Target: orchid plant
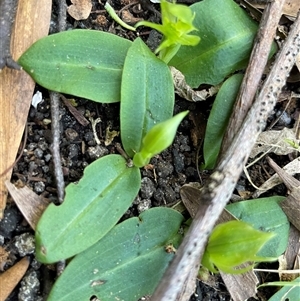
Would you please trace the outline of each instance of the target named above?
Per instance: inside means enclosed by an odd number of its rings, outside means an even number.
[[[255,262],[277,261],[277,257],[264,257],[256,255],[261,248],[275,235],[273,232],[268,233],[257,230],[247,223],[237,220],[217,225],[213,231],[210,237],[202,259],[202,265],[215,274],[220,270],[226,273],[236,274],[243,273],[253,268]],[[252,263],[245,267],[240,267],[241,264],[249,263],[250,260]]]
[[[191,32],[197,30],[195,26],[194,28],[193,22],[195,15],[189,7],[179,4],[167,2],[166,0],[161,0],[161,8],[162,24],[156,24],[151,22],[145,21],[141,21],[137,23],[135,27],[146,26],[154,29],[158,31],[163,34],[163,38],[162,42],[159,46],[155,51],[155,53],[159,53],[159,58],[168,63],[172,59],[179,49],[181,45],[189,46],[193,46],[197,45],[201,41],[199,36],[188,34]]]
[[[120,131],[122,144],[127,158],[117,154],[111,154],[98,159],[86,167],[82,179],[77,183],[68,185],[64,202],[59,207],[51,203],[43,214],[36,228],[36,257],[40,262],[51,263],[74,257],[50,294],[49,300],[88,300],[95,296],[102,300],[136,300],[142,296],[152,294],[166,267],[174,254],[165,252],[165,246],[171,243],[177,248],[182,238],[180,232],[183,216],[171,208],[154,208],[147,211],[138,218],[134,218],[117,225],[136,197],[141,186],[141,176],[140,169],[148,164],[151,158],[171,145],[179,125],[188,112],[182,112],[172,117],[174,109],[174,85],[169,65],[176,67],[183,73],[188,81],[195,81],[192,86],[198,87],[202,83],[217,84],[236,70],[240,70],[249,55],[256,29],[253,20],[248,20],[233,0],[208,0],[197,3],[190,7],[161,0],[162,25],[144,21],[138,22],[135,27],[147,26],[163,33],[163,38],[154,55],[140,37],[131,41],[110,33],[92,30],[73,30],[51,35],[36,42],[21,57],[18,62],[36,82],[45,88],[102,103],[120,102]],[[252,248],[252,252],[245,253],[248,257],[239,258],[228,265],[232,250],[223,238],[231,235],[233,230],[226,228],[214,233],[210,241],[202,263],[212,270],[224,268],[234,272],[231,267],[248,259],[257,261],[256,248]],[[223,243],[228,248],[228,260],[219,260],[217,242]],[[214,27],[207,25],[216,7],[223,14]],[[195,46],[190,54],[186,55],[187,46]],[[229,34],[224,36],[224,29],[232,25]],[[205,73],[214,82],[209,82],[201,72]],[[233,55],[232,48],[236,49],[237,55]],[[202,61],[195,63],[194,58]],[[80,275],[74,280],[74,274]],[[269,233],[263,240],[269,238]],[[79,272],[84,273],[85,279]],[[205,64],[210,64],[208,69]]]

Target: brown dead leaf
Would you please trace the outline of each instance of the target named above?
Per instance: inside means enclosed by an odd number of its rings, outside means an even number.
[[[194,102],[203,101],[217,93],[220,87],[221,86],[213,86],[206,90],[206,89],[199,91],[195,91],[186,83],[184,75],[178,70],[174,67],[170,67],[171,72],[173,79],[176,94],[185,99]]]
[[[31,78],[26,72],[22,71],[13,70],[6,68],[0,73],[0,105],[1,109],[0,118],[0,175],[0,219],[2,219],[6,203],[7,191],[4,182],[10,179],[13,164],[18,150],[26,122],[29,109],[35,84]],[[23,52],[33,43],[48,33],[51,13],[51,0],[19,0],[15,24],[12,36],[11,47],[13,59],[18,59]]]
[[[279,270],[292,270],[297,269],[298,271],[300,267],[299,264],[299,260],[298,262],[300,251],[300,233],[292,224],[290,228],[289,238],[286,251],[285,251],[283,255],[281,255],[278,261],[279,261]],[[300,276],[298,275],[300,274],[294,274],[282,272],[283,273],[279,273],[280,279],[280,281],[291,281]]]
[[[298,0],[286,0],[284,5],[283,8],[283,14],[290,17],[296,17],[298,12],[300,9],[300,1]],[[264,9],[266,5],[266,3],[262,4],[263,3],[256,3],[259,1],[255,0],[247,0],[252,6],[256,8],[260,8]]]
[[[298,0],[286,0],[283,9],[283,14],[288,16],[295,17],[297,16],[297,14],[300,9],[300,1]]]
[[[257,198],[263,193],[273,188],[273,187],[282,183],[282,180],[276,172],[275,174],[266,181],[259,187],[257,191],[256,190],[252,196],[253,198]],[[300,173],[300,157],[298,157],[283,167],[283,170],[288,174],[292,176],[298,173]]]
[[[121,17],[122,17],[121,19],[126,23],[132,25],[136,24],[138,22],[144,20],[141,18],[137,18],[132,15],[129,11],[130,10],[122,10],[122,14]]]
[[[91,0],[71,0],[71,1],[73,4],[68,7],[67,10],[70,15],[76,20],[84,20],[88,18],[91,12],[92,6]]]
[[[23,188],[18,188],[7,180],[5,183],[8,190],[13,199],[25,218],[34,231],[37,224],[42,214],[47,207],[49,205],[50,201],[36,194],[26,186],[22,187]]]
[[[9,252],[5,251],[7,250],[1,246],[0,247],[0,271],[3,271],[3,269],[7,262],[9,262]]]
[[[0,282],[1,286],[0,293],[0,301],[5,301],[9,295],[24,275],[25,273],[28,268],[30,262],[28,257],[25,257],[17,263],[12,267],[5,272],[0,275]]]
[[[115,137],[117,137],[119,134],[119,132],[114,130],[110,131],[110,127],[109,125],[106,129],[105,142],[104,141],[105,146],[107,146],[111,144]]]
[[[260,134],[250,155],[250,158],[254,158],[261,153],[267,153],[271,152],[280,155],[286,155],[295,151],[295,148],[290,145],[287,141],[293,141],[291,142],[300,143],[296,138],[295,130],[287,128],[283,128],[283,129],[279,131],[271,130],[263,132]]]
[[[288,174],[274,162],[271,158],[267,158],[269,164],[280,177],[285,185],[288,189],[290,193],[288,197],[281,202],[280,201],[280,206],[287,216],[290,222],[300,231],[300,218],[299,220],[300,212],[300,181],[297,180],[293,177]]]

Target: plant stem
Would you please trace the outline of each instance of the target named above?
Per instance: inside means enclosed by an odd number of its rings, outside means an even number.
[[[108,1],[107,1],[104,7],[109,14],[113,19],[114,20],[120,25],[125,28],[132,31],[136,31],[137,30],[133,27],[129,25],[124,22],[120,18],[116,13],[112,7],[109,3]]]

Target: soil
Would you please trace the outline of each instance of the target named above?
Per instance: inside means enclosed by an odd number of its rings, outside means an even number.
[[[152,159],[148,168],[141,169],[142,181],[142,187],[138,196],[121,220],[134,216],[151,207],[164,206],[171,206],[180,201],[179,189],[184,183],[205,181],[209,173],[203,170],[199,176],[197,169],[198,150],[201,145],[201,140],[204,136],[205,126],[213,100],[209,98],[206,102],[192,103],[177,97],[174,113],[189,109],[191,113],[181,124],[174,142],[170,148]],[[119,104],[102,104],[65,95],[69,102],[72,98],[76,103],[76,110],[90,121],[86,126],[82,126],[62,101],[59,108],[60,122],[60,148],[65,184],[78,181],[82,176],[84,168],[96,159],[108,154],[118,153],[117,143],[121,143],[119,135],[115,136],[109,144],[105,145],[107,132],[120,131],[119,118]],[[56,181],[54,175],[51,149],[52,137],[49,92],[37,85],[36,91],[42,91],[43,101],[35,108],[31,105],[27,125],[27,138],[23,154],[19,162],[14,168],[12,182],[22,181],[36,193],[57,203]],[[3,219],[0,223],[0,244],[9,254],[5,264],[0,269],[5,270],[12,266],[22,257],[29,256],[31,260],[30,268],[18,286],[6,301],[32,301],[45,300],[56,278],[55,267],[42,265],[34,259],[34,233],[24,219],[13,201],[9,198]],[[136,39],[136,34],[123,29],[112,22],[104,11],[103,5],[97,1],[93,1],[93,12],[86,21],[75,21],[68,15],[67,28],[83,28],[108,31],[131,40]],[[220,277],[215,288],[198,281],[196,293],[190,300],[197,301],[230,301],[230,296]],[[159,6],[144,2],[141,7],[134,5],[129,10],[135,18],[141,18],[155,22],[159,22]],[[139,34],[153,50],[158,45],[160,37],[155,31],[148,31],[144,29]],[[263,169],[270,170],[267,166],[260,167],[256,165],[249,171],[257,186],[265,181],[267,174]],[[242,176],[237,187],[244,191],[253,190],[244,175]],[[56,32],[57,16],[57,9],[54,2],[50,33]],[[130,3],[125,0],[113,0],[112,6],[117,10]],[[96,126],[96,130],[100,143],[97,143],[92,129],[91,120],[102,119]],[[282,195],[286,192],[285,188],[282,184],[273,192]],[[274,116],[270,116],[269,124],[277,117],[274,110]],[[276,110],[280,110],[285,104],[280,102]],[[297,84],[287,88],[296,90]],[[289,160],[284,157],[278,159],[284,161]],[[291,123],[283,126],[292,127]],[[270,296],[266,290],[266,297]]]

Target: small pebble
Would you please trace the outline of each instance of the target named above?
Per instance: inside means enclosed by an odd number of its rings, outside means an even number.
[[[44,140],[42,140],[38,142],[37,145],[40,149],[44,151],[48,150],[49,146],[47,142]]]
[[[175,171],[178,173],[182,172],[184,168],[184,156],[181,152],[180,154],[176,149],[173,149],[173,160],[175,168]]]
[[[42,263],[40,263],[40,262],[35,259],[37,258],[33,258],[33,259],[30,265],[34,270],[36,270],[40,269],[41,265],[42,267]]]
[[[75,144],[70,144],[68,147],[68,157],[71,159],[76,159],[78,157],[79,151],[79,146]]]
[[[41,181],[37,182],[35,182],[34,185],[34,191],[39,194],[43,192],[44,192],[45,188],[45,183]]]
[[[151,200],[147,199],[144,199],[138,204],[137,209],[140,215],[141,212],[142,214],[142,212],[147,210],[150,209],[151,205]]]
[[[173,173],[174,168],[172,164],[168,162],[164,161],[157,163],[156,171],[158,176],[164,178],[165,178]]]
[[[84,134],[84,138],[86,141],[87,142],[93,141],[94,140],[94,136],[93,132],[88,132]]]
[[[141,201],[141,199],[139,195],[137,196],[136,197],[132,203],[134,205],[138,205]]]
[[[26,255],[32,254],[34,252],[35,248],[35,242],[34,237],[32,234],[28,233],[24,233],[18,236],[15,236],[15,239],[14,244],[20,256],[23,257]]]
[[[47,153],[44,157],[45,161],[48,162],[51,160],[52,156],[50,153],[48,155]]]
[[[278,124],[279,125],[287,126],[291,124],[292,120],[292,119],[287,112],[283,111],[285,112],[278,111],[276,114],[276,117],[279,117]]]
[[[0,235],[4,236],[5,238],[9,238],[12,236],[12,232],[16,229],[17,225],[20,221],[21,220],[21,216],[19,212],[16,207],[7,207],[4,212],[4,217],[0,222]]]
[[[42,169],[45,174],[49,172],[50,169],[48,165],[44,165],[46,166],[42,166]]]
[[[38,166],[36,163],[37,162],[31,161],[29,163],[29,172],[30,172],[32,176],[36,176],[38,174],[37,170]]]
[[[28,144],[26,148],[28,151],[32,151],[37,147],[37,143],[31,143],[29,144]]]
[[[65,133],[67,140],[72,141],[76,140],[77,139],[79,135],[75,130],[71,128],[67,128],[65,131]]]
[[[36,148],[34,151],[34,156],[37,158],[41,159],[43,156],[43,150],[39,149],[41,148]]]
[[[143,177],[141,181],[141,185],[140,194],[142,198],[147,199],[151,198],[155,190],[155,186],[151,179],[147,177]]]
[[[193,177],[193,178],[197,176],[197,172],[196,168],[195,168],[191,166],[190,166],[185,169],[185,173],[186,177]]]
[[[18,297],[18,301],[42,301],[41,297],[38,297],[38,293],[40,289],[40,282],[36,271],[30,271],[23,277],[19,291]]]
[[[178,139],[178,140],[180,144],[180,151],[187,152],[191,151],[189,139],[187,136],[181,135],[180,135]]]
[[[153,195],[154,199],[160,203],[161,204],[163,204],[164,197],[164,193],[162,189],[160,188],[158,188],[154,193]]]
[[[105,147],[98,145],[97,145],[93,147],[88,147],[87,150],[87,154],[88,154],[90,158],[94,160],[104,156],[108,154],[109,153],[107,149]]]
[[[172,187],[168,186],[166,187],[165,188],[164,197],[166,202],[169,203],[171,203],[175,201],[176,199],[176,195]]]

